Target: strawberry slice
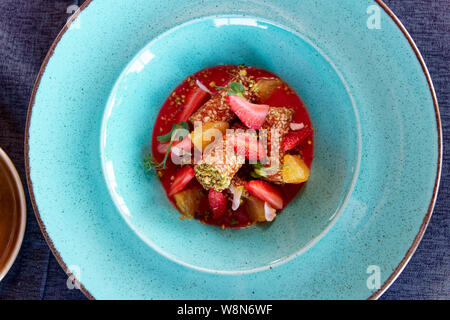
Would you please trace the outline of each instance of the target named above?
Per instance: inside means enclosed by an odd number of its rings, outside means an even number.
[[[305,128],[295,131],[291,131],[284,137],[283,142],[283,151],[287,151],[292,149],[307,139],[312,133],[312,129],[308,127],[303,127]]]
[[[178,156],[182,155],[183,152],[188,152],[191,150],[192,146],[192,140],[191,140],[189,135],[187,135],[180,141],[175,141],[172,143],[171,152]],[[169,142],[165,142],[167,143],[159,143],[157,147],[157,151],[161,154],[165,154],[166,153],[169,146]]]
[[[232,110],[237,116],[248,128],[253,129],[257,129],[261,128],[264,123],[266,117],[269,110],[269,105],[257,104],[251,103],[244,98],[237,96],[230,96],[229,94],[226,98],[228,104]]]
[[[169,198],[170,197],[184,189],[184,188],[192,179],[195,175],[195,172],[193,168],[189,166],[185,166],[179,171],[177,173],[172,184],[168,193]]]
[[[184,105],[183,110],[179,115],[177,121],[178,123],[182,121],[187,121],[192,114],[203,104],[210,98],[210,94],[198,86],[194,86],[187,96],[186,101]]]
[[[177,156],[182,156],[184,151],[189,153],[192,147],[192,140],[190,139],[190,135],[187,135],[180,141],[173,142],[171,150],[172,154],[173,153]]]
[[[267,155],[265,149],[256,137],[243,134],[237,134],[235,135],[231,135],[227,137],[227,141],[234,149],[237,153],[246,157],[246,159],[255,160],[255,161],[264,159]]]
[[[211,210],[213,214],[213,219],[217,219],[221,217],[227,212],[228,208],[228,201],[226,197],[222,193],[212,189],[211,188],[208,195],[209,205]]]
[[[261,200],[266,202],[272,207],[279,210],[283,208],[283,198],[280,192],[272,185],[264,181],[260,180],[252,180],[245,185],[245,189],[252,195],[260,199]]]

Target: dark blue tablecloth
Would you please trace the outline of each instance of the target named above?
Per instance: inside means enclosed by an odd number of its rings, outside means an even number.
[[[386,2],[397,15],[412,35],[424,57],[435,85],[440,106],[444,135],[444,162],[441,185],[436,207],[429,226],[419,247],[404,271],[381,299],[450,299],[450,245],[449,236],[450,176],[450,111],[449,106],[450,88],[449,71],[450,61],[450,0],[386,0]],[[81,5],[82,0],[0,0],[0,146],[9,154],[21,175],[24,186],[26,186],[24,167],[23,142],[28,103],[36,76],[49,47],[69,16],[67,8],[74,4]],[[10,272],[0,284],[0,299],[86,299],[79,290],[69,290],[66,285],[67,277],[50,251],[37,224],[29,198],[27,202],[28,211],[27,228],[22,248],[16,261]]]

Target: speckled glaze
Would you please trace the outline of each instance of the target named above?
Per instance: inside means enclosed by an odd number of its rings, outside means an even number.
[[[251,1],[164,1],[136,1],[132,4],[115,1],[96,0],[85,5],[75,27],[61,34],[43,66],[30,106],[26,146],[28,177],[36,214],[49,244],[66,271],[74,270],[83,290],[89,297],[102,298],[222,299],[231,298],[289,299],[366,298],[379,296],[401,271],[420,240],[432,211],[439,179],[441,150],[439,115],[430,79],[412,42],[382,4],[372,1],[353,1],[342,3],[327,1],[288,1],[255,3]],[[203,226],[196,221],[182,221],[166,199],[155,177],[144,175],[139,161],[149,144],[154,119],[165,98],[184,77],[202,68],[223,63],[243,63],[267,69],[279,75],[293,86],[305,102],[314,124],[316,149],[311,179],[298,197],[268,229],[255,227],[236,231]],[[366,24],[370,12],[379,8],[381,29],[369,29]],[[367,285],[372,267],[380,271],[380,289]]]

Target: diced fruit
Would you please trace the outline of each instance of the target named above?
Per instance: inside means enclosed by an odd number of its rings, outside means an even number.
[[[253,222],[262,222],[266,221],[265,214],[264,204],[265,202],[253,196],[251,196],[246,199],[246,203],[248,214],[250,218]]]
[[[244,98],[237,96],[233,96],[227,95],[227,102],[232,110],[237,116],[248,128],[253,129],[259,129],[263,124],[269,110],[269,105],[257,104],[253,104],[248,101]]]
[[[265,148],[262,145],[258,140],[256,136],[247,135],[243,134],[238,134],[232,135],[227,136],[227,143],[232,147],[233,147],[237,154],[242,155],[246,158],[250,160],[261,160],[267,156]]]
[[[310,170],[301,158],[300,156],[296,155],[284,155],[284,163],[282,169],[282,178],[285,183],[289,183],[296,184],[302,183],[308,180],[310,174]]]
[[[214,219],[217,219],[224,215],[227,211],[228,207],[228,201],[224,194],[215,190],[211,189],[209,192],[208,197],[210,208],[212,212]]]
[[[201,88],[197,86],[194,86],[189,93],[186,99],[186,101],[183,108],[183,111],[179,114],[177,123],[178,122],[185,121],[187,121],[192,114],[203,104],[209,99],[210,95],[209,93],[205,91]]]
[[[195,175],[195,172],[193,168],[189,166],[185,166],[179,171],[178,171],[170,188],[168,195],[170,197],[184,189],[186,185],[190,182]]]
[[[277,188],[270,184],[264,181],[260,180],[252,180],[245,185],[246,190],[252,195],[260,199],[261,200],[269,203],[271,207],[279,210],[283,208],[283,198],[281,194],[277,189]]]
[[[287,151],[292,149],[307,139],[312,133],[312,129],[308,127],[303,127],[305,128],[295,131],[291,131],[284,137],[283,142],[283,151]]]
[[[282,81],[280,79],[276,79],[264,78],[257,81],[254,87],[254,91],[255,91],[258,97],[260,102],[263,103],[272,96],[272,95],[276,90],[276,89],[282,85]]]
[[[187,189],[175,194],[174,197],[175,202],[182,214],[189,218],[193,218],[195,213],[199,207],[203,194],[201,188],[193,188],[191,189]]]
[[[213,142],[218,130],[225,136],[226,131],[229,127],[229,123],[222,121],[218,121],[216,122],[210,122],[206,123],[201,126],[195,128],[193,132],[191,132],[190,137],[194,145],[198,150],[203,151],[209,144]]]

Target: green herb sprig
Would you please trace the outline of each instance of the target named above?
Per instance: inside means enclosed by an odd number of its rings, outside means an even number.
[[[170,141],[172,141],[178,138],[178,140],[182,140],[186,135],[187,134],[182,135],[184,134],[177,132],[180,129],[185,129],[183,130],[189,131],[189,124],[184,121],[179,122],[181,123],[173,124],[173,125],[169,133],[166,134],[161,136],[158,136],[157,139],[159,142],[166,143]],[[172,135],[176,134],[175,135],[175,136]]]
[[[147,155],[144,160],[144,164],[147,172],[148,173],[153,170],[162,170],[166,169],[166,163],[172,147],[174,141],[181,141],[189,132],[189,124],[184,121],[173,125],[169,133],[157,137],[157,140],[162,143],[169,143],[167,150],[163,159],[159,164],[154,157],[150,154]]]
[[[218,86],[217,88],[228,92],[228,95],[234,96],[238,96],[244,98],[245,88],[241,83],[237,82],[232,82],[229,84],[229,88],[222,87]]]

